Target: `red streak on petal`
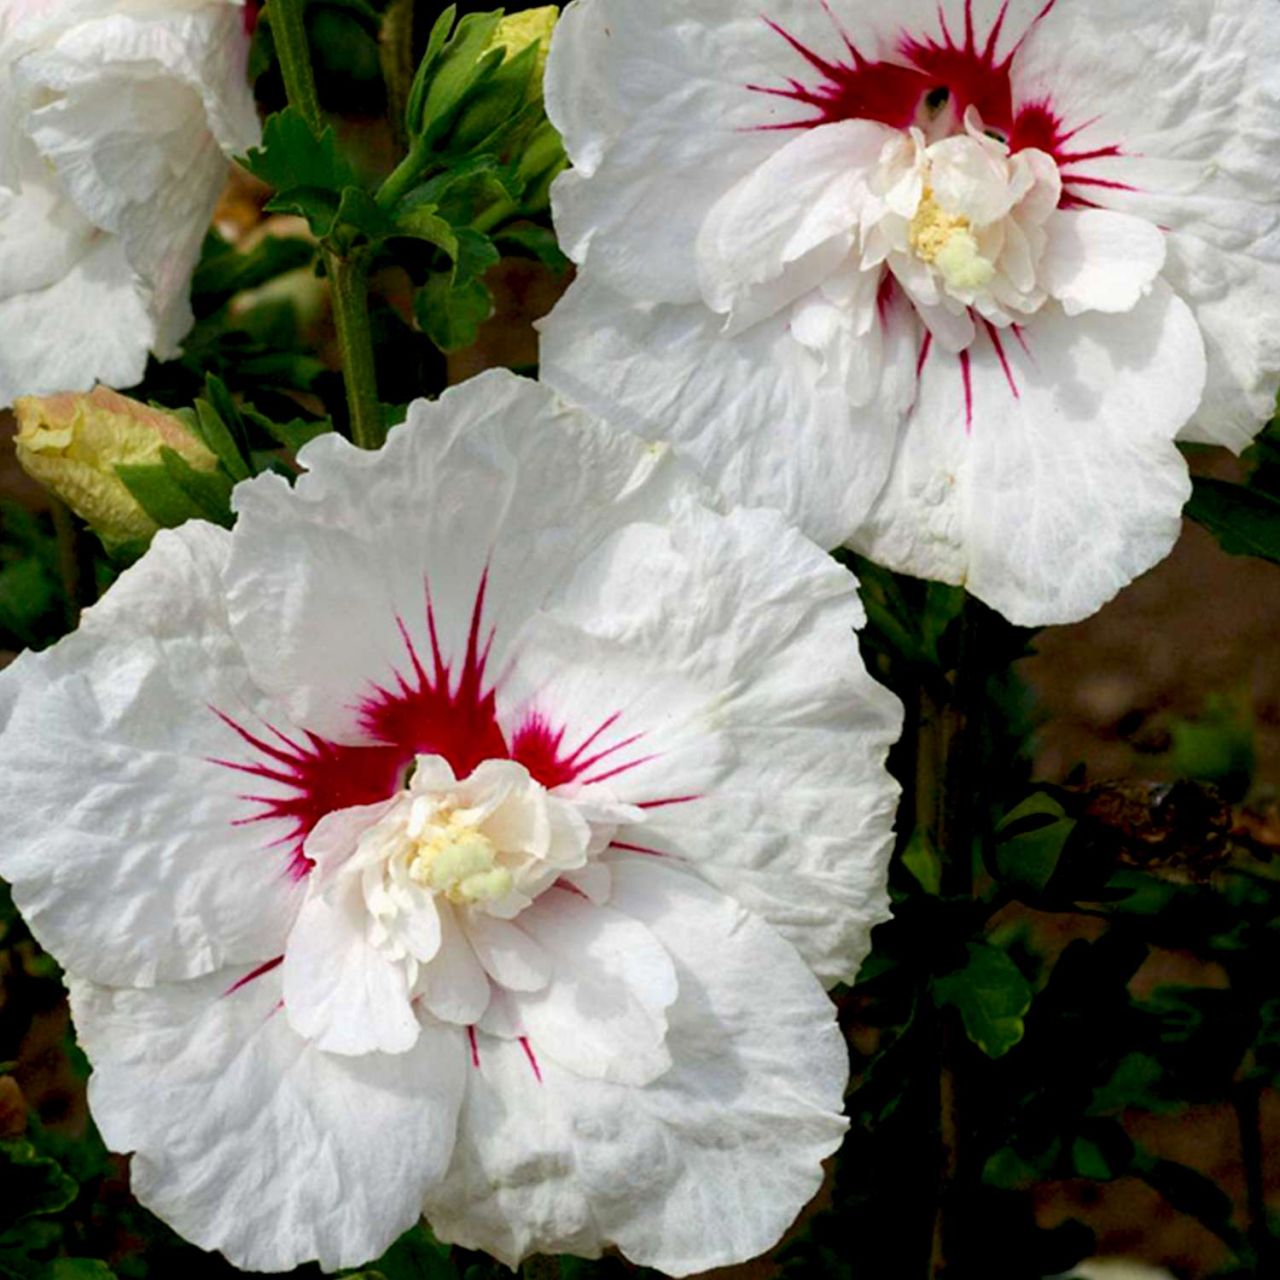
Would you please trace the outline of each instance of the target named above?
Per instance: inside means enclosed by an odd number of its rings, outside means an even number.
[[[964,395],[965,400],[966,434],[971,433],[973,418],[973,401],[970,353],[967,349],[959,353],[959,361],[961,369]]]
[[[222,993],[224,998],[235,993],[253,981],[278,967],[283,961],[284,956],[279,956],[262,964],[235,982]]]
[[[486,668],[493,639],[493,631],[481,642],[487,571],[481,578],[472,611],[465,653],[456,679],[442,651],[429,589],[427,593],[427,628],[432,651],[431,672],[426,670],[403,619],[396,619],[412,670],[408,678],[398,670],[394,675],[394,689],[377,684],[358,708],[360,727],[372,740],[397,750],[404,759],[423,754],[444,756],[459,778],[467,776],[485,759],[508,757],[507,743],[497,723],[494,686],[486,686]]]
[[[555,887],[585,900],[589,901],[588,895],[577,886],[562,877],[555,882]]]
[[[1020,399],[1020,394],[1005,352],[999,330],[984,318],[982,322],[988,334],[999,361],[1012,394],[1015,399]]]
[[[684,795],[637,802],[637,807],[646,809],[663,807],[693,802],[703,798],[698,794]]]
[[[479,1069],[480,1065],[480,1059],[475,1025],[467,1027],[467,1033],[470,1050],[471,1061],[474,1068]]]
[[[534,1075],[538,1083],[542,1084],[542,1076],[537,1059],[527,1037],[521,1036],[518,1040],[532,1069]]]
[[[925,330],[918,354],[916,366],[916,376],[918,381],[922,374],[932,349],[933,335],[931,331]]]
[[[256,28],[260,16],[261,0],[246,0],[242,12],[243,23],[246,34],[252,36]]]
[[[297,880],[305,877],[313,865],[303,848],[306,838],[321,818],[333,811],[383,800],[397,789],[407,762],[400,751],[380,746],[367,747],[338,744],[307,732],[305,745],[295,742],[269,726],[270,732],[290,746],[286,751],[255,735],[217,708],[210,709],[247,744],[271,763],[216,759],[211,762],[279,785],[287,790],[281,795],[249,795],[242,798],[263,808],[263,812],[239,821],[243,823],[276,819],[288,824],[287,834],[271,844],[292,846],[290,873]]]
[[[1012,325],[1011,331],[1026,355],[1032,359],[1032,354],[1024,333],[1023,325]]]
[[[664,851],[644,846],[614,840],[609,847],[623,851],[628,851],[643,855],[663,858],[671,856]]]

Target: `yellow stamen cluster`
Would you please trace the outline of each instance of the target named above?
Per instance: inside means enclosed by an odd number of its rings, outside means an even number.
[[[445,823],[431,825],[423,834],[409,862],[409,874],[414,881],[445,896],[456,905],[469,905],[483,901],[494,901],[506,895],[513,888],[511,871],[497,864],[498,850],[491,840],[475,827],[452,815]]]
[[[980,254],[976,238],[966,217],[947,212],[937,201],[931,188],[926,187],[909,227],[909,242],[915,255],[923,261],[934,265],[952,287],[958,289],[979,288],[990,282],[996,274],[994,264]]]

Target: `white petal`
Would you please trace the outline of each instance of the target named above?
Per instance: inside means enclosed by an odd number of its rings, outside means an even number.
[[[336,810],[322,817],[306,838],[303,851],[316,865],[311,874],[314,879],[313,890],[318,884],[331,882],[356,851],[361,835],[385,816],[398,802],[398,796],[373,804]]]
[[[684,7],[665,2],[643,8],[612,3],[568,6],[554,34],[546,81],[548,111],[580,169],[560,176],[552,192],[557,231],[566,252],[579,261],[590,251],[593,267],[636,298],[689,302],[697,296],[694,248],[698,227],[714,203],[756,164],[784,145],[787,135],[743,128],[779,116],[773,105],[744,89],[755,69],[766,75],[768,65],[738,44],[730,62],[718,31],[689,24]],[[715,7],[757,48],[766,52],[777,40],[755,13],[733,12],[720,0]],[[707,122],[704,129],[689,129],[690,119]]]
[[[226,997],[227,974],[146,991],[112,989],[72,980],[73,1010],[78,1036],[93,1064],[88,1101],[109,1148],[132,1153],[132,1189],[141,1201],[187,1239],[205,1249],[220,1249],[237,1267],[279,1273],[316,1258],[325,1270],[356,1266],[378,1256],[418,1219],[424,1194],[446,1168],[452,1150],[458,1109],[469,1068],[464,1033],[432,1023],[409,1053],[345,1058],[320,1052],[297,1036],[278,1006],[279,976],[270,973]]]
[[[474,911],[468,921],[466,931],[478,959],[492,979],[505,988],[515,991],[537,991],[546,986],[551,972],[551,960],[542,947],[529,936],[519,925],[490,917],[480,911]]]
[[[537,993],[517,995],[513,1001],[535,1052],[582,1076],[639,1085],[660,1076],[672,1063],[664,1042],[667,1025],[665,1011],[677,996],[676,974],[666,951],[646,927],[608,907],[598,907],[565,890],[551,890],[520,916],[520,927],[541,945],[553,964],[549,983]]]
[[[843,368],[824,378],[824,360],[792,337],[785,312],[737,336],[723,334],[721,319],[702,306],[642,308],[630,306],[622,296],[583,276],[542,323],[542,377],[570,399],[618,425],[655,440],[670,439],[730,500],[786,510],[817,542],[830,547],[845,539],[874,501],[886,476],[899,418],[898,405],[854,416]]]
[[[351,1056],[372,1053],[403,1054],[416,1043],[421,1027],[410,1003],[406,968],[383,954],[368,938],[369,918],[357,876],[351,874],[329,891],[309,898],[300,912],[287,941],[282,971],[285,1012],[294,1030],[322,1051]]]
[[[423,968],[416,988],[425,1007],[441,1021],[470,1027],[480,1020],[490,1000],[491,984],[451,906],[441,902],[438,907],[441,935],[440,948],[431,962]]]
[[[519,1044],[480,1036],[478,1069],[470,1078],[454,1163],[443,1186],[427,1199],[427,1216],[440,1238],[489,1251],[511,1265],[532,1252],[596,1255],[613,1243],[632,1261],[678,1276],[755,1257],[773,1245],[822,1182],[821,1161],[835,1149],[846,1124],[840,1113],[848,1060],[830,1005],[800,959],[775,933],[715,891],[671,870],[648,865],[618,868],[618,902],[629,915],[656,935],[678,965],[679,998],[669,1011],[673,1068],[642,1088],[582,1078],[535,1051],[540,1081]]]
[[[1119,152],[1066,166],[1066,175],[1088,177],[1094,185],[1073,189],[1090,200],[1137,215],[1169,231],[1166,279],[1191,307],[1207,341],[1208,379],[1203,405],[1184,432],[1184,437],[1242,448],[1272,413],[1280,380],[1280,208],[1275,199],[1275,156],[1280,143],[1280,90],[1274,71],[1280,60],[1280,29],[1270,5],[1256,0],[1175,0],[1156,6],[1140,0],[1077,0],[1051,8],[1017,53],[1013,68],[1015,95],[1020,102],[1050,101],[1074,134],[1068,148],[1080,155],[1118,146]]]
[[[1068,316],[1092,310],[1110,313],[1129,311],[1149,289],[1165,262],[1165,235],[1152,224],[1134,216],[1101,209],[1059,211],[1047,222],[1048,241],[1039,265],[1039,282],[1051,295],[1059,300]]]
[[[501,672],[511,636],[559,576],[610,529],[637,518],[660,519],[676,493],[695,494],[698,487],[666,451],[609,430],[564,405],[545,388],[503,372],[483,375],[445,393],[437,403],[415,402],[408,419],[378,452],[359,451],[335,435],[320,438],[301,453],[307,471],[293,488],[278,477],[263,476],[236,489],[239,514],[229,574],[229,610],[259,684],[276,692],[309,728],[344,741],[361,740],[354,707],[375,682],[393,682],[397,670],[413,677],[396,618],[402,620],[424,662],[431,662],[425,595],[430,590],[444,660],[453,665],[455,683],[480,583],[488,570],[484,624],[497,634],[487,671],[491,681]]]
[[[893,476],[872,517],[854,539],[855,545],[888,567],[963,585],[1018,624],[1031,626],[1074,621],[1095,611],[1123,586],[1167,555],[1179,533],[1181,507],[1190,490],[1185,465],[1172,441],[1198,401],[1204,377],[1203,347],[1190,311],[1160,283],[1128,314],[1067,317],[1054,306],[1041,311],[1024,332],[1029,351],[1007,332],[1001,344],[1019,398],[1015,398],[996,351],[985,336],[971,351],[972,425],[967,430],[962,368],[956,360],[932,356],[925,367],[918,406],[901,441]]]
[[[250,684],[240,650],[226,628],[221,575],[231,535],[198,521],[158,535],[146,557],[123,575],[71,636],[3,674],[18,699],[0,742],[0,873],[15,884],[15,899],[40,940],[65,966],[87,977],[124,985],[197,976],[233,964],[256,964],[279,955],[302,893],[289,875],[289,852],[270,846],[282,825],[270,822],[235,825],[254,810],[237,797],[245,788],[246,776],[214,763],[241,744],[210,707],[257,724],[256,712],[288,732],[289,726]]]
[[[697,233],[698,278],[705,303],[717,312],[734,313],[738,330],[770,315],[820,284],[852,250],[868,171],[875,164],[891,130],[870,121],[847,121],[803,132],[751,172],[716,203]],[[766,307],[757,300],[763,285],[777,285],[764,291],[770,299]],[[736,314],[741,309],[749,313],[745,320]]]
[[[68,390],[89,390],[97,380],[114,387],[130,387],[141,380],[157,328],[146,307],[145,292],[126,260],[123,247],[116,239],[102,238],[57,282],[39,290],[0,297],[0,405],[8,405],[20,395],[51,394]]]
[[[738,510],[725,517],[691,509],[665,530],[650,526],[626,529],[605,542],[520,636],[519,659],[499,690],[499,715],[510,724],[529,698],[576,743],[616,712],[617,719],[594,745],[607,752],[597,786],[585,787],[645,807],[646,820],[615,833],[621,857],[681,859],[779,928],[826,980],[850,979],[867,950],[871,926],[887,917],[885,878],[897,791],[883,764],[902,722],[899,703],[867,675],[852,638],[863,617],[854,579],[772,512]]]

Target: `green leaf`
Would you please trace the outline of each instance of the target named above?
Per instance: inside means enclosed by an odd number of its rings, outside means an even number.
[[[29,1140],[0,1141],[0,1230],[7,1230],[22,1219],[33,1216],[59,1213],[73,1202],[78,1192],[78,1185],[67,1176],[56,1161],[38,1153]]]
[[[993,851],[994,870],[1003,883],[1039,894],[1044,890],[1055,872],[1065,846],[1077,824],[1051,796],[1038,792],[1021,803],[1006,815],[997,828],[997,842]]]
[[[265,236],[253,249],[242,251],[224,241],[213,232],[206,239],[201,260],[193,278],[192,299],[198,314],[209,314],[240,292],[257,288],[286,273],[308,266],[315,260],[316,247],[311,241],[298,237]]]
[[[500,261],[500,255],[489,236],[470,228],[460,227],[455,230],[458,248],[455,262],[454,279],[455,286],[461,286],[476,280]]]
[[[450,274],[441,273],[431,277],[414,298],[415,314],[422,329],[443,352],[457,351],[475,343],[480,326],[494,313],[493,297],[482,281],[474,280],[456,287]]]
[[[168,476],[186,497],[199,515],[210,521],[230,528],[235,521],[229,502],[233,486],[230,479],[220,471],[206,472],[193,469],[181,455],[168,448],[161,448],[161,464]]]
[[[114,1272],[102,1260],[83,1258],[61,1258],[53,1260],[47,1274],[48,1280],[116,1280]]]
[[[133,464],[116,466],[116,473],[146,514],[162,528],[175,528],[199,513],[183,488],[174,481],[167,468],[161,464]]]
[[[263,145],[249,152],[242,162],[251,173],[272,187],[277,192],[267,207],[273,211],[294,213],[305,217],[316,235],[322,239],[330,233],[338,214],[343,192],[349,187],[359,186],[357,174],[341,152],[333,128],[329,125],[318,135],[313,133],[302,114],[295,107],[288,107],[267,119],[263,132]]]
[[[442,250],[452,260],[456,260],[458,249],[457,237],[451,224],[436,212],[438,205],[431,203],[425,203],[419,206],[402,209],[396,216],[396,227],[399,234],[423,240]]]
[[[934,991],[939,1001],[958,1009],[969,1038],[991,1058],[1001,1057],[1022,1039],[1024,1032],[1023,1017],[1032,1003],[1032,988],[1011,958],[1000,948],[985,942],[970,942],[967,947],[967,963],[962,969],[934,979]]]
[[[208,401],[202,399],[195,402],[195,412],[200,435],[225,468],[232,479],[237,481],[249,478],[252,473],[240,448],[224,420]]]
[[[937,896],[941,892],[942,874],[941,860],[927,832],[922,828],[916,828],[902,856],[902,863],[926,893]]]
[[[355,238],[375,244],[397,233],[397,225],[368,192],[361,188],[353,186],[342,191],[334,225],[335,232],[346,229],[353,233]]]
[[[1224,550],[1232,554],[1257,556],[1280,564],[1280,500],[1253,488],[1213,479],[1198,477],[1193,479],[1193,493],[1184,513],[1211,532]]]
[[[566,273],[571,265],[570,259],[560,249],[556,236],[550,229],[531,223],[523,223],[505,228],[495,236],[496,243],[503,249],[512,249],[522,255],[536,259],[558,274]]]
[[[244,417],[265,432],[285,449],[295,453],[311,440],[333,430],[333,422],[327,418],[312,420],[297,418],[284,422],[275,421],[246,404],[241,410]]]
[[[450,1248],[437,1241],[425,1226],[419,1225],[404,1234],[383,1257],[373,1264],[373,1270],[362,1275],[367,1280],[380,1275],[384,1280],[457,1280],[457,1271],[452,1262]]]

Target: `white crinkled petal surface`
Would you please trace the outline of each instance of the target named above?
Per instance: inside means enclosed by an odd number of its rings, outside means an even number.
[[[329,436],[306,447],[296,488],[269,474],[239,487],[233,532],[193,523],[161,536],[70,637],[0,676],[0,869],[39,936],[72,975],[76,1024],[94,1067],[90,1105],[110,1146],[133,1153],[137,1195],[187,1237],[251,1269],[356,1265],[382,1253],[424,1208],[439,1232],[514,1262],[532,1249],[598,1253],[606,1245],[674,1274],[745,1260],[774,1243],[822,1182],[821,1162],[840,1142],[847,1060],[824,984],[852,979],[888,906],[886,882],[897,788],[884,766],[902,708],[863,668],[855,632],[864,620],[854,579],[774,512],[722,508],[667,449],[601,425],[537,384],[494,372],[414,407],[378,453]]]
[[[542,377],[569,397],[647,437],[670,440],[735,501],[778,506],[820,543],[864,548],[892,569],[959,584],[1021,624],[1038,625],[1084,618],[1169,551],[1188,483],[1168,476],[1179,437],[1244,447],[1271,413],[1280,377],[1280,223],[1271,171],[1280,132],[1280,30],[1269,1],[943,0],[881,6],[865,0],[775,0],[752,9],[724,0],[574,0],[558,24],[548,66],[547,103],[574,166],[557,180],[552,201],[563,246],[579,266],[575,284],[543,324]],[[1163,357],[1135,361],[1131,337],[1136,324],[1162,327],[1151,341]],[[1098,315],[1128,316],[1133,324],[1100,325]],[[1079,359],[1111,339],[1116,349]]]

